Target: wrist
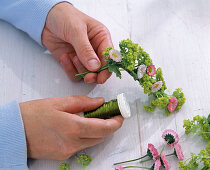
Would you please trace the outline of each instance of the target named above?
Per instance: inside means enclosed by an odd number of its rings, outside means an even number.
[[[66,1],[62,2],[60,2],[53,6],[48,13],[47,17],[46,18],[45,25],[43,29],[41,37],[42,43],[44,46],[45,44],[45,39],[46,39],[48,34],[46,33],[49,31],[55,34],[57,33],[57,29],[56,26],[62,23],[58,23],[56,22],[61,22],[63,19],[60,18],[66,15],[65,14],[64,11],[66,10],[70,11],[69,7],[70,8],[73,8],[72,4]]]

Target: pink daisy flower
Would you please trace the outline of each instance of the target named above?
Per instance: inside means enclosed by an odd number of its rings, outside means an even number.
[[[166,167],[166,170],[169,170],[170,169],[170,165],[167,158],[166,157],[164,153],[161,153],[160,162],[161,160],[162,167],[163,165],[165,169]]]
[[[118,50],[112,49],[109,51],[109,55],[112,60],[116,62],[121,62],[122,60],[122,55],[121,54]]]
[[[123,170],[123,167],[121,165],[117,165],[115,169],[118,170]]]
[[[182,150],[181,151],[181,147],[178,143],[176,144],[175,144],[174,148],[175,154],[179,160],[184,160],[184,156]]]
[[[151,166],[151,170],[160,170],[161,165],[161,161],[160,160],[156,160],[152,167]]]
[[[150,76],[154,76],[156,72],[156,69],[154,65],[149,65],[147,68],[147,74]]]
[[[147,69],[146,65],[142,64],[138,67],[137,75],[140,80],[144,75],[146,73],[146,69]]]
[[[173,146],[179,142],[179,138],[177,133],[173,130],[169,129],[168,129],[164,130],[164,131],[162,135],[162,138],[166,141],[169,146]]]
[[[159,154],[157,150],[153,144],[148,144],[148,146],[147,155],[151,158],[155,160],[157,160],[159,156]]]
[[[169,101],[168,108],[169,112],[172,112],[176,109],[178,102],[177,98],[173,96]]]
[[[163,83],[161,82],[163,81],[159,81],[155,83],[154,83],[151,88],[151,92],[156,92],[161,89]]]

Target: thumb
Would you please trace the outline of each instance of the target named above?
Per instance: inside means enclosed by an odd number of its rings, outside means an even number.
[[[71,96],[62,98],[59,105],[60,105],[60,110],[65,112],[74,113],[84,112],[96,109],[104,103],[104,98],[99,97],[95,98],[91,98],[86,96],[81,95],[79,96]]]
[[[86,32],[79,32],[77,36],[74,36],[77,38],[73,42],[72,44],[75,50],[80,61],[88,70],[92,71],[96,71],[101,67],[101,63],[92,46],[93,45],[91,45]]]

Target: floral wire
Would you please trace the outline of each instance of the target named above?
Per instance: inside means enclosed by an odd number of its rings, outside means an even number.
[[[112,165],[116,165],[125,163],[139,160],[146,157],[147,155],[148,157],[147,153],[146,155],[136,159],[126,161],[115,163]]]

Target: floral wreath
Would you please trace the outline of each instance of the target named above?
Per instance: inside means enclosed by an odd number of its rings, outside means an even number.
[[[130,39],[126,39],[128,40],[123,40],[119,43],[120,51],[116,50],[109,46],[103,53],[106,63],[101,69],[96,72],[99,72],[108,68],[109,71],[115,73],[117,77],[121,78],[121,70],[124,70],[132,76],[134,80],[139,82],[139,83],[144,89],[144,93],[150,95],[150,104],[145,106],[144,105],[144,109],[149,112],[153,112],[156,107],[160,109],[164,109],[166,114],[169,115],[175,111],[179,111],[186,100],[184,94],[180,88],[176,89],[171,95],[166,94],[165,91],[167,89],[166,84],[164,80],[161,68],[156,68],[151,59],[148,53],[145,52],[137,43],[133,43]],[[89,72],[79,74],[75,75],[77,79],[83,77]]]

